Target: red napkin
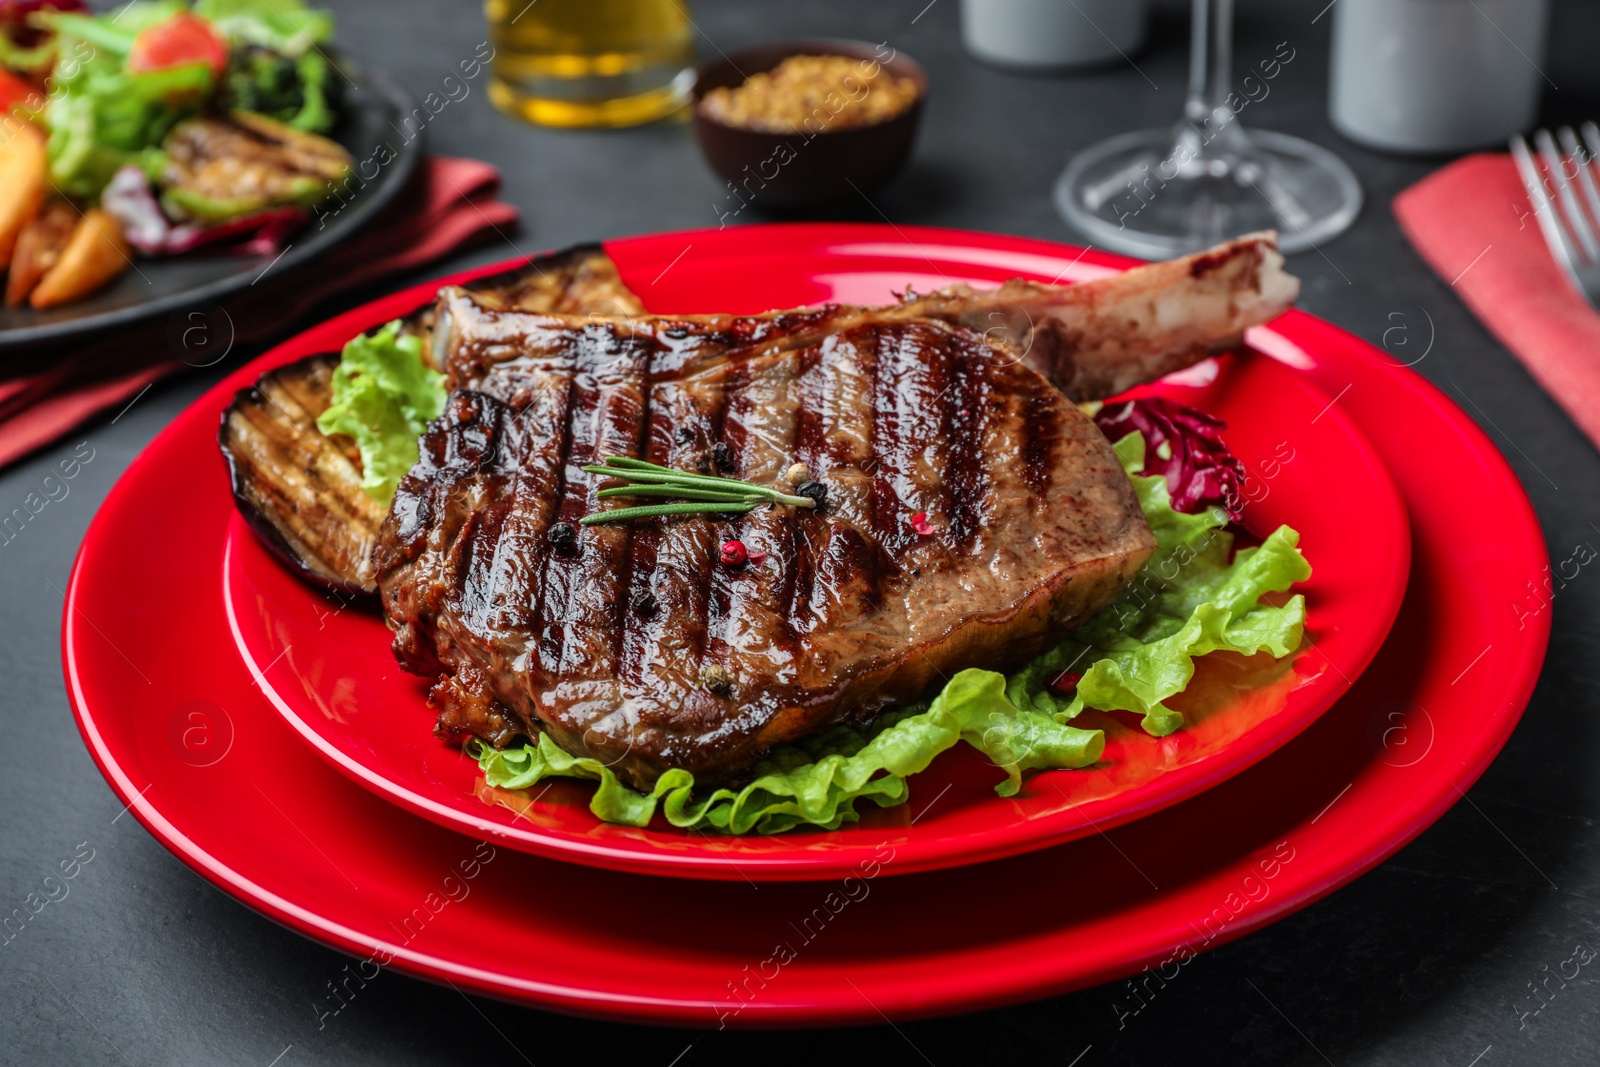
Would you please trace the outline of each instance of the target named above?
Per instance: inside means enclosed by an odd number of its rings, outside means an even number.
[[[299,318],[329,297],[432,262],[470,245],[508,235],[517,224],[517,209],[494,198],[500,182],[496,169],[481,161],[444,157],[424,158],[408,187],[359,233],[301,268],[253,287],[224,304],[237,346],[286,334]],[[184,367],[168,341],[166,320],[160,318],[147,326],[50,357],[48,368],[0,378],[0,469],[65,434],[101,412],[121,410],[153,382]]]
[[[1449,282],[1477,317],[1514,354],[1596,445],[1600,447],[1600,314],[1586,302],[1551,255],[1511,158],[1505,154],[1476,154],[1452,163],[1401,193],[1393,202],[1393,211],[1410,242],[1441,278]]]

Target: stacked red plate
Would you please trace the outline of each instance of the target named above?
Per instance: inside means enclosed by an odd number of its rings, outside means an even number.
[[[1292,524],[1309,561],[1307,643],[1268,679],[1207,666],[1183,697],[1191,726],[1152,740],[1107,715],[1107,756],[1092,769],[1035,774],[1017,798],[993,795],[1000,772],[963,747],[912,779],[911,800],[837,831],[736,838],[602,824],[587,811],[584,786],[557,785],[534,801],[483,788],[474,762],[433,740],[420,686],[394,665],[381,619],[312,592],[279,566],[236,516],[214,442],[218,416],[236,391],[270,367],[327,350],[432,298],[432,283],[351,312],[285,343],[217,385],[156,439],[116,486],[87,535],[68,592],[63,638],[68,687],[86,742],[111,786],[158,839],[208,879],[265,914],[367,961],[499,996],[585,1014],[708,1025],[850,1023],[967,1010],[1069,990],[1184,958],[1297,910],[1378,863],[1441,815],[1498,752],[1524,708],[1545,653],[1549,613],[1513,609],[1547,562],[1537,522],[1511,471],[1475,425],[1419,376],[1357,339],[1298,311],[1250,332],[1247,348],[1153,387],[1228,421],[1227,440],[1253,476],[1244,523],[1254,533]],[[854,225],[794,225],[661,235],[607,243],[626,281],[654,312],[749,312],[813,302],[887,303],[893,290],[1026,278],[1081,281],[1128,265],[1111,257],[1042,242],[961,232]]]

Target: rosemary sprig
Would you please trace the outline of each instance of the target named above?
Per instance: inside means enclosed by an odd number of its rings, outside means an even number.
[[[780,503],[796,507],[816,508],[816,501],[810,497],[787,494],[773,487],[727,477],[683,471],[628,457],[608,456],[603,463],[582,468],[586,473],[618,479],[628,484],[600,490],[596,496],[605,499],[619,497],[666,498],[677,502],[612,509],[588,515],[579,520],[583,525],[648,518],[668,515],[701,514],[730,515],[743,514],[762,504]]]
[[[602,499],[621,496],[666,497],[682,500],[700,500],[712,502],[739,502],[748,500],[744,494],[708,490],[680,488],[671,485],[653,484],[635,484],[600,490],[596,496]]]
[[[590,525],[599,523],[625,521],[669,515],[692,514],[718,514],[741,515],[749,512],[756,504],[715,504],[687,502],[614,509],[585,516],[579,520],[582,525]]]

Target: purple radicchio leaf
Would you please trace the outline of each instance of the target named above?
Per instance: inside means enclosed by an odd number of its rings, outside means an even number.
[[[128,165],[118,170],[102,194],[102,208],[119,220],[130,245],[148,256],[179,255],[201,247],[229,243],[231,250],[246,255],[272,255],[283,249],[288,238],[306,222],[310,213],[299,207],[270,208],[222,222],[203,226],[191,223],[175,224],[165,215],[147,177],[139,167]]]
[[[1141,475],[1165,477],[1174,510],[1192,514],[1210,506],[1222,507],[1235,522],[1241,518],[1243,501],[1242,484],[1247,474],[1242,464],[1229,450],[1219,434],[1226,424],[1204,412],[1161,398],[1144,398],[1106,404],[1095,416],[1095,422],[1109,440],[1116,441],[1135,431],[1141,432],[1146,443],[1145,462]]]

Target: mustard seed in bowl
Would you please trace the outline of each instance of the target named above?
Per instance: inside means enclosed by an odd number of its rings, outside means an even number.
[[[786,58],[772,70],[755,74],[736,87],[717,88],[707,92],[699,104],[702,115],[721,124],[738,128],[779,133],[799,131],[810,134],[882,123],[907,110],[916,100],[921,89],[913,79],[891,74],[875,61],[834,55],[797,55]]]
[[[692,92],[694,138],[711,169],[726,182],[725,195],[713,205],[723,226],[753,206],[763,211],[780,211],[856,199],[870,193],[906,167],[928,95],[928,76],[913,59],[884,44],[838,39],[809,39],[754,46],[709,62],[699,70]]]

